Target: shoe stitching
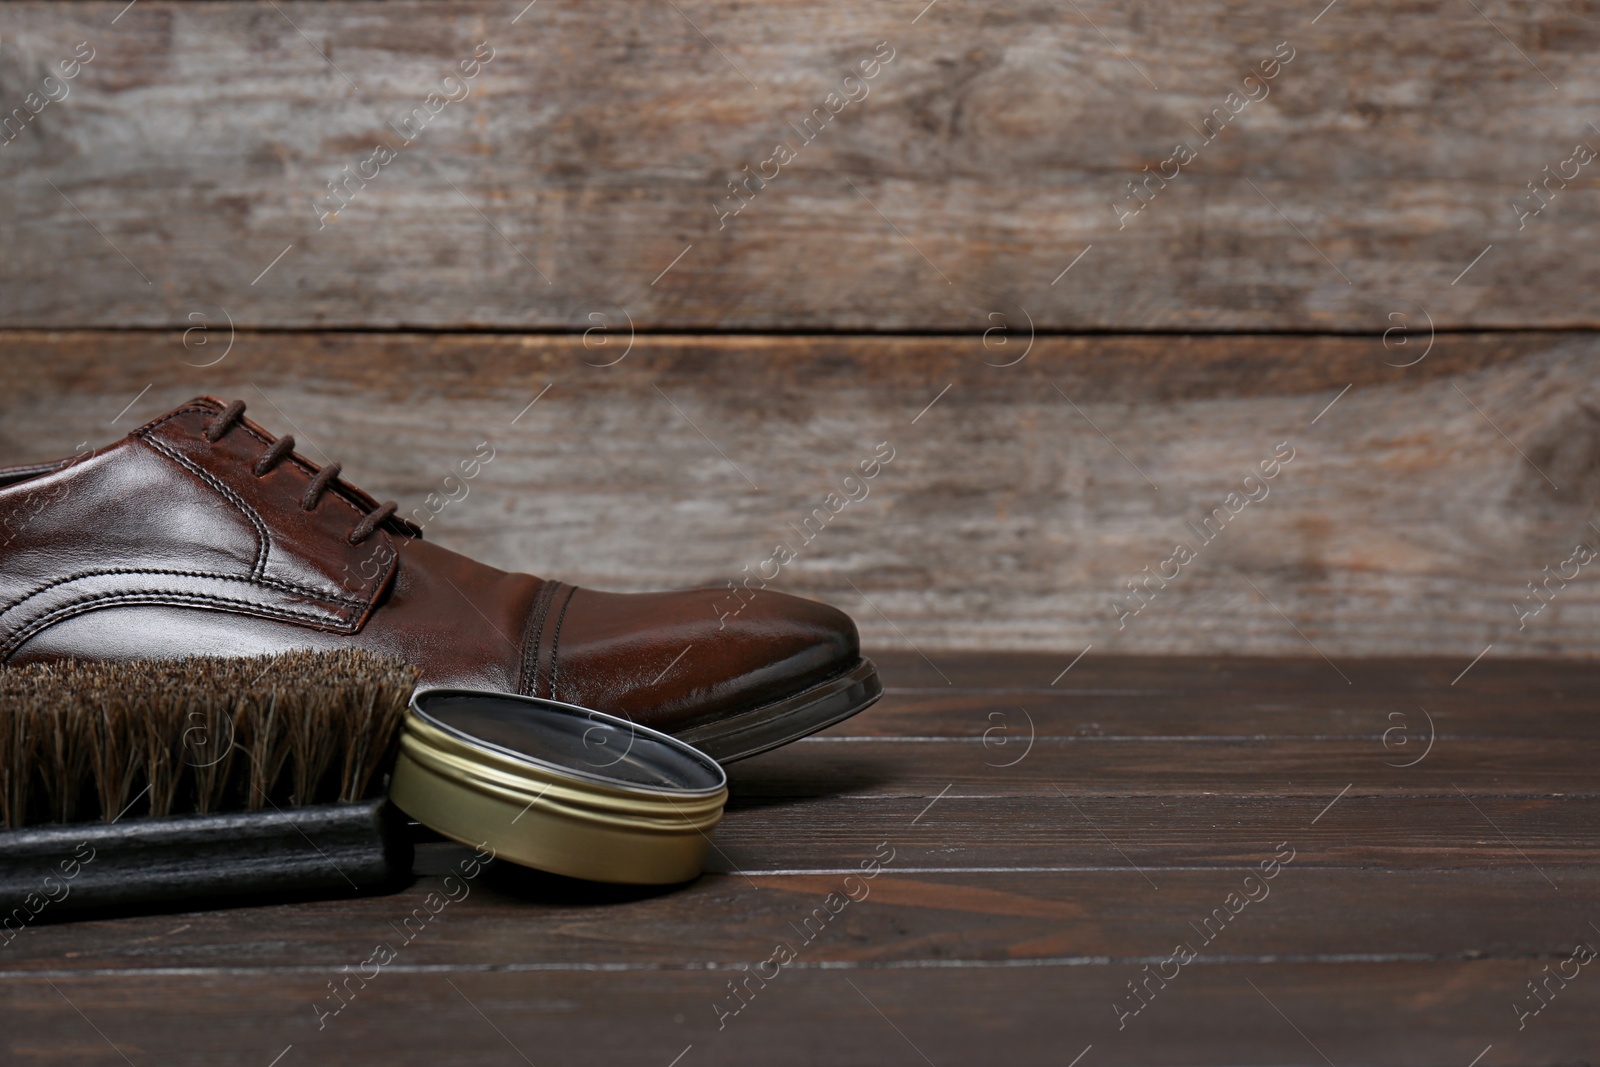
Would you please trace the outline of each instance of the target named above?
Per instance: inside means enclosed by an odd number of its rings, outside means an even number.
[[[552,580],[544,580],[536,596],[525,629],[522,662],[522,676],[519,682],[519,690],[523,695],[538,696],[538,676],[540,643],[549,607],[561,582]]]
[[[194,413],[216,416],[221,410],[206,406],[195,406],[191,405],[172,411],[133,431],[130,436],[142,437],[167,422],[181,415]],[[327,492],[346,504],[358,515],[367,514],[360,502],[351,498],[346,487],[337,481],[329,485]],[[294,452],[285,458],[285,462],[291,463],[308,476],[314,476],[318,471]],[[243,430],[263,445],[271,445],[272,439],[253,429],[242,418],[235,427]]]
[[[270,533],[261,517],[240,497],[217,479],[200,468],[189,459],[162,442],[143,436],[141,440],[154,450],[172,460],[191,473],[234,505],[255,527],[258,537],[258,549],[256,562],[252,570],[251,578],[263,576],[271,541]]]
[[[40,463],[16,465],[0,469],[0,477],[15,478],[31,478],[63,470],[74,462],[79,457],[75,456],[71,458]],[[15,485],[22,485],[27,483],[23,482],[11,483]]]
[[[58,580],[33,591],[0,610],[8,611],[49,589],[80,578],[111,574],[157,574],[234,581],[244,580],[319,600],[365,609],[363,619],[387,581],[378,581],[366,599],[345,598],[264,575],[264,569],[271,542],[271,533],[259,513],[222,482],[161,441],[150,438],[152,431],[184,414],[218,414],[212,406],[188,405],[160,416],[129,434],[184,468],[235,506],[254,525],[258,540],[257,560],[249,578],[174,570],[117,569],[83,573]],[[53,624],[100,607],[121,604],[138,604],[188,606],[209,605],[244,609],[242,613],[266,618],[305,622],[336,631],[356,632],[362,619],[348,621],[331,611],[322,614],[263,605],[254,602],[205,594],[140,593],[97,594],[60,605],[0,642],[0,663],[8,660],[22,644]],[[360,505],[349,497],[343,487],[335,483],[329,487],[335,497],[359,514],[366,514]],[[307,463],[292,454],[285,458],[308,476],[316,473]],[[270,440],[241,422],[241,428],[260,443],[270,445]],[[390,573],[396,568],[392,559]]]
[[[226,485],[165,443],[148,436],[158,427],[184,414],[218,414],[211,407],[190,405],[161,416],[130,434],[177,463],[234,504],[256,529],[258,537],[257,559],[250,576],[251,580],[285,591],[297,593],[319,600],[370,608],[382,586],[380,581],[366,598],[348,598],[266,576],[265,568],[272,542],[270,530],[258,512]],[[345,496],[341,487],[335,483],[328,488],[357,515],[367,514],[364,510]],[[305,462],[291,453],[286,459],[308,476],[315,473]],[[239,427],[259,442],[270,445],[269,439],[241,422]],[[232,576],[190,575],[200,577],[224,577],[232,580]],[[185,574],[181,572],[151,571],[155,573]],[[146,573],[141,570],[128,573]]]
[[[132,431],[129,436],[140,437],[146,434],[167,422],[185,414],[198,413],[213,415],[218,414],[220,409],[203,406],[189,405],[172,411],[155,419]]]
[[[348,621],[331,611],[324,613],[273,607],[238,599],[201,594],[141,593],[95,594],[56,607],[0,642],[0,661],[8,660],[19,646],[54,623],[103,606],[131,603],[189,606],[208,605],[246,609],[243,613],[262,617],[314,623],[318,626],[354,632],[361,620]],[[185,414],[218,414],[211,406],[187,405],[147,423],[130,434],[186,470],[237,508],[255,528],[258,544],[256,562],[247,581],[321,601],[370,610],[385,582],[377,582],[366,599],[347,598],[264,575],[264,569],[271,543],[271,534],[258,512],[221,481],[166,444],[149,436],[155,429]],[[246,580],[236,576],[187,571],[146,569],[112,569],[81,573],[51,582],[0,609],[7,612],[45,591],[80,578],[112,574],[155,574],[232,581]],[[365,512],[335,484],[334,495],[359,515]],[[286,458],[308,476],[316,473],[302,460],[292,455]],[[248,426],[241,427],[260,443],[271,444],[268,439]]]
[[[325,593],[306,586],[268,577],[244,579],[239,576],[220,573],[154,568],[110,568],[78,572],[38,587],[12,601],[0,605],[0,617],[30,600],[54,588],[80,579],[113,575],[159,575],[235,581],[251,581],[287,592],[303,594],[315,599],[355,607],[366,607],[370,601],[364,598],[349,598]]]
[[[368,512],[356,502],[348,497],[346,490],[337,478],[327,486],[323,497],[331,497],[344,503],[359,516],[364,517]],[[296,453],[292,452],[284,458],[284,462],[291,464],[308,476],[314,477],[320,472],[306,461],[298,457]],[[262,444],[271,447],[272,439],[252,429],[241,420],[236,428],[243,430]]]
[[[157,606],[222,606],[248,609],[240,613],[261,617],[311,622],[320,624],[337,623],[333,626],[318,625],[336,632],[354,632],[354,628],[337,618],[292,610],[270,608],[251,602],[204,594],[144,593],[129,593],[87,598],[62,605],[41,617],[0,643],[0,662],[8,661],[18,648],[33,636],[57,622],[94,610],[98,607],[122,604],[145,604]]]
[[[559,642],[566,612],[578,587],[572,586],[564,601],[553,636],[551,657],[550,686],[550,700],[557,700],[558,661]]]

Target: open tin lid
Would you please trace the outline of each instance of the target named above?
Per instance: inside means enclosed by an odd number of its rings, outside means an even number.
[[[546,699],[460,689],[428,689],[413,695],[402,729],[389,797],[399,808],[433,830],[519,864],[564,875],[605,882],[663,884],[686,881],[701,874],[713,827],[720,821],[727,794],[725,773],[714,760],[674,737],[611,715]]]

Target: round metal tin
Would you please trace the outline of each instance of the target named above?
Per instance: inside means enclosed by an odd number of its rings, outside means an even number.
[[[618,717],[546,699],[458,689],[430,689],[414,694],[403,725],[389,797],[399,808],[433,830],[464,843],[492,848],[496,855],[519,864],[577,878],[616,883],[663,884],[685,881],[701,874],[712,830],[720,820],[727,795],[725,772],[714,760],[676,738]]]

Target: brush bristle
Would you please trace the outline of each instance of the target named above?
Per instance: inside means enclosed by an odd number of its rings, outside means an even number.
[[[14,828],[41,823],[273,808],[368,799],[381,780],[418,673],[400,661],[363,652],[296,650],[271,656],[113,662],[73,661],[0,669],[0,826]]]

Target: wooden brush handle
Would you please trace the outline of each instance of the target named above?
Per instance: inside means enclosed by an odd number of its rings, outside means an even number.
[[[202,907],[225,901],[351,896],[398,888],[412,871],[413,847],[402,816],[383,800],[248,813],[232,813],[34,827],[0,833],[0,942],[7,941],[28,924],[75,912],[129,910],[186,903]]]

